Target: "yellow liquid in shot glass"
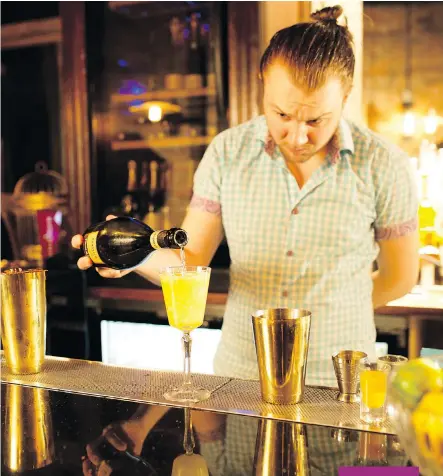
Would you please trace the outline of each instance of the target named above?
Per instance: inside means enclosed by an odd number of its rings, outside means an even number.
[[[387,392],[387,373],[381,370],[365,370],[360,373],[360,384],[362,401],[368,408],[373,409],[381,408],[385,403]]]
[[[185,272],[182,274],[165,274],[161,276],[161,282],[169,325],[184,332],[188,332],[201,326],[204,319],[208,290],[210,275],[209,273],[193,272]]]

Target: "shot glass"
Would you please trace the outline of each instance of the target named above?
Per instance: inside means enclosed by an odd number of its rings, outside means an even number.
[[[400,355],[387,354],[387,355],[382,356],[377,359],[377,363],[380,365],[383,365],[388,364],[390,367],[390,371],[391,373],[396,372],[399,367],[405,364],[408,360],[408,358]]]
[[[389,374],[389,381],[391,381],[398,369],[400,367],[405,364],[408,360],[408,358],[400,355],[387,354],[378,358],[377,361],[378,366],[386,365],[387,363],[390,367]],[[388,416],[392,417],[395,415],[395,411],[394,406],[390,403],[388,398],[386,410]]]
[[[376,425],[383,423],[386,418],[386,403],[388,380],[390,365],[377,362],[363,361],[359,365],[360,373],[360,418],[363,422]]]

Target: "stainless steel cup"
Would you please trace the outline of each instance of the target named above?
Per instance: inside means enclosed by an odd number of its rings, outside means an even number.
[[[12,269],[1,273],[1,301],[2,306],[1,315],[2,340],[6,364],[12,374],[30,374],[40,372],[45,356],[46,322],[46,271],[41,269],[22,270],[18,269]]]
[[[13,473],[42,468],[52,463],[54,459],[54,439],[49,397],[49,393],[47,390],[16,385],[8,385],[6,389],[5,401],[4,444],[3,456],[6,465]]]
[[[275,404],[289,404],[298,403],[303,398],[309,341],[311,312],[307,310],[295,309],[269,309],[257,311],[252,317],[262,397],[264,401]]]
[[[343,350],[332,355],[332,359],[339,389],[338,400],[344,402],[351,403],[359,401],[359,364],[361,360],[367,358],[367,354],[361,351]]]
[[[253,472],[254,476],[287,475],[293,475],[300,476],[309,475],[309,460],[305,429],[304,425],[296,423],[262,419],[259,423],[256,442],[254,461],[254,468]]]

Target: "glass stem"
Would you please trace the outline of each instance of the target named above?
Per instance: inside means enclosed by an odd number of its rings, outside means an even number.
[[[185,424],[185,431],[184,435],[183,446],[185,450],[188,455],[193,453],[193,450],[195,446],[191,416],[191,408],[184,408]]]
[[[189,332],[184,332],[182,339],[184,348],[184,378],[183,385],[187,386],[191,386],[191,371],[190,367],[191,353],[191,348],[192,340]]]

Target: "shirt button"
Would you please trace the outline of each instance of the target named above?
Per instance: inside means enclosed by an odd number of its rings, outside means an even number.
[[[288,297],[288,291],[286,290],[282,292],[282,296],[284,297]]]
[[[294,255],[293,251],[289,250],[289,252],[288,250],[286,254],[288,257],[292,257]]]
[[[297,207],[296,207],[292,210],[292,214],[295,215],[299,213],[299,211]]]

